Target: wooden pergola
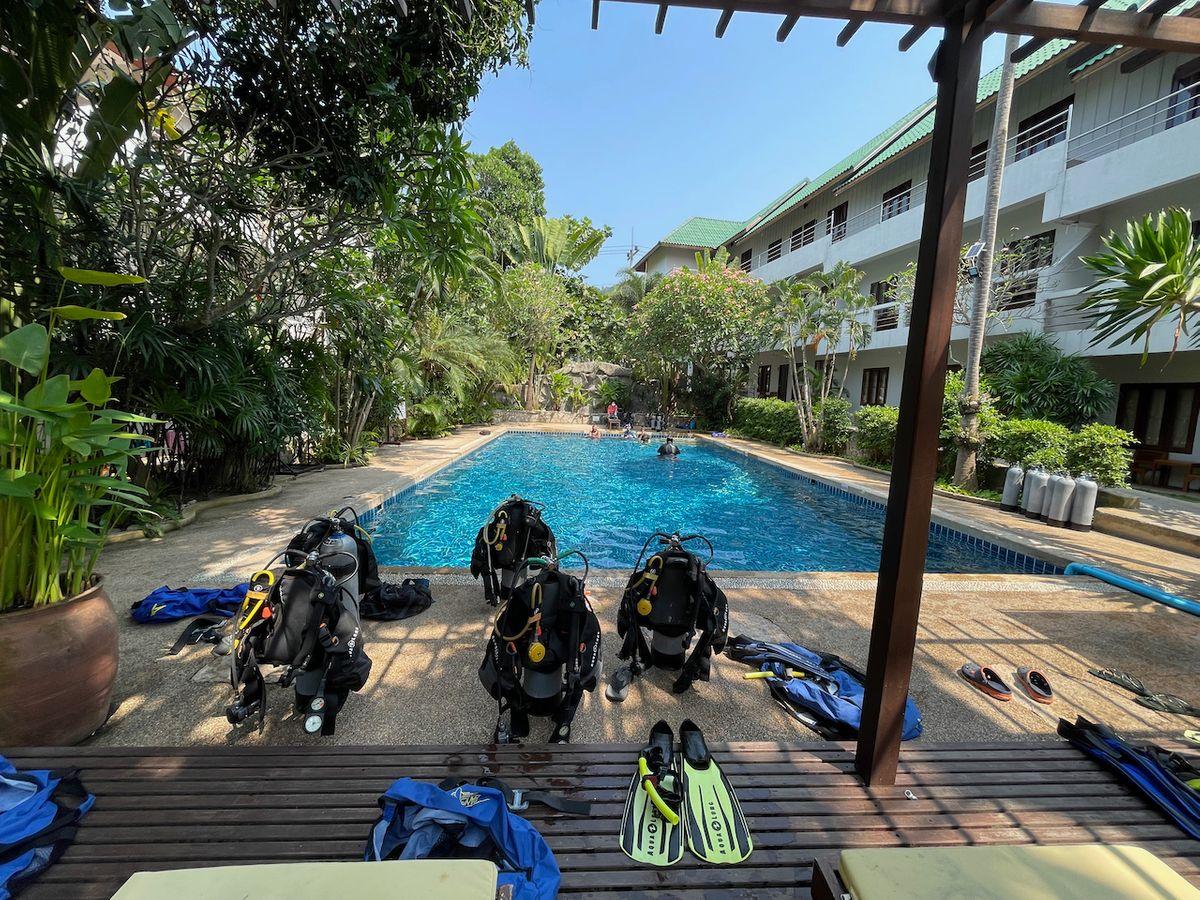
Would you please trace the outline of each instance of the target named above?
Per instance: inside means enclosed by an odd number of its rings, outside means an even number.
[[[708,9],[719,12],[714,35],[722,38],[735,12],[779,16],[778,41],[785,41],[801,16],[846,20],[836,44],[843,47],[865,22],[880,22],[908,26],[898,45],[905,52],[929,29],[940,28],[944,33],[929,68],[937,86],[928,183],[918,254],[903,383],[867,669],[867,688],[854,767],[869,785],[895,784],[904,710],[911,677],[931,513],[946,368],[961,251],[964,211],[982,44],[992,32],[1030,35],[1014,56],[1018,61],[1049,40],[1063,38],[1104,47],[1119,45],[1143,48],[1148,53],[1176,51],[1200,54],[1200,17],[1165,15],[1182,0],[1151,0],[1139,12],[1102,8],[1105,0],[1084,0],[1078,6],[1030,0],[646,0],[612,0],[656,5],[655,32],[662,33],[669,6]],[[592,28],[599,27],[600,0],[592,0]]]

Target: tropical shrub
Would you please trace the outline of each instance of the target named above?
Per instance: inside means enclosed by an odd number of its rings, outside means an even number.
[[[1088,360],[1077,354],[1064,354],[1047,335],[1027,333],[989,345],[983,352],[981,366],[987,392],[991,395],[998,410],[1005,415],[1025,419],[1045,419],[1076,427],[1095,421],[1105,415],[1116,399],[1116,389],[1112,382],[1098,375]]]
[[[843,397],[830,396],[816,402],[812,408],[816,424],[816,441],[812,449],[817,451],[840,456],[846,452],[852,431],[851,402]]]
[[[681,406],[684,411],[694,416],[700,429],[711,431],[719,431],[727,429],[733,421],[733,406],[738,401],[737,386],[731,384],[723,378],[698,370],[686,383],[686,390],[681,397]]]
[[[9,331],[0,340],[0,528],[0,611],[53,604],[83,592],[90,584],[97,559],[118,511],[146,510],[146,490],[128,480],[128,464],[146,442],[129,427],[149,420],[110,408],[112,379],[97,367],[80,380],[64,374],[50,375],[51,339],[61,321],[117,320],[121,316],[72,305],[59,305],[50,314],[48,327],[34,322]],[[130,284],[140,279],[64,268],[61,275],[73,282],[92,285]]]
[[[965,388],[965,375],[961,372],[949,372],[946,377],[941,427],[939,434],[939,473],[948,479],[954,472],[959,447],[967,438],[960,404]],[[978,438],[983,446],[987,445],[1001,419],[989,395],[981,394],[977,422]]]
[[[854,414],[855,436],[855,445],[862,459],[871,464],[881,466],[890,466],[894,451],[899,411],[897,407],[887,406],[863,406]]]
[[[739,436],[760,440],[781,446],[799,445],[803,439],[803,430],[794,404],[774,398],[749,398],[741,397],[735,403],[732,431]]]
[[[596,390],[597,399],[602,407],[606,407],[611,403],[615,402],[622,411],[626,410],[630,402],[632,391],[632,385],[623,379],[609,378],[602,381]]]
[[[1008,419],[997,422],[984,446],[982,458],[1020,464],[1024,467],[1039,466],[1049,469],[1062,468],[1066,462],[1067,449],[1072,436],[1070,430],[1058,423],[1037,419]]]
[[[1137,441],[1131,433],[1117,427],[1101,424],[1093,424],[1084,427],[1069,437],[1066,448],[1065,465],[1073,475],[1089,474],[1100,484],[1108,486],[1122,486],[1128,483],[1132,458],[1132,447]]]

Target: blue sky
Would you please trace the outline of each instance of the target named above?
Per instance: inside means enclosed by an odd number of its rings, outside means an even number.
[[[604,2],[598,32],[590,29],[590,4],[583,0],[541,0],[527,69],[511,68],[486,79],[465,128],[474,150],[481,152],[512,138],[544,167],[548,213],[586,215],[613,228],[613,237],[585,273],[595,285],[610,284],[624,265],[631,241],[643,250],[690,215],[744,219],[801,177],[814,176],[935,92],[926,67],[937,41],[931,32],[905,55],[895,49],[903,27],[865,24],[846,49],[835,45],[841,21],[801,19],[784,45],[774,40],[781,16],[735,14],[723,40],[713,38],[717,12],[671,8],[662,36],[653,34],[656,6]],[[985,70],[999,63],[999,47],[993,38],[985,54]]]

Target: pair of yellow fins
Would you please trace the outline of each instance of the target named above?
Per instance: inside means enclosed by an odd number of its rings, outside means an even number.
[[[679,750],[675,752],[673,731],[665,721],[658,721],[650,732],[649,742],[638,758],[638,771],[631,780],[619,836],[620,848],[634,861],[661,867],[671,866],[682,859],[685,844],[698,859],[712,864],[729,865],[743,862],[754,850],[751,835],[735,793],[719,765],[712,758],[700,729],[688,719],[680,725]]]

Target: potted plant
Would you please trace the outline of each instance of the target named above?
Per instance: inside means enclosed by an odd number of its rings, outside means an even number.
[[[61,288],[58,303],[50,312],[49,323],[25,323],[0,337],[0,556],[0,745],[73,744],[102,726],[109,713],[118,660],[116,616],[94,567],[117,511],[144,507],[145,491],[125,477],[129,459],[143,451],[144,437],[126,429],[131,423],[153,421],[109,408],[113,378],[96,368],[82,380],[49,373],[51,340],[62,321],[123,318],[123,314],[63,304]],[[140,277],[62,268],[64,283],[107,286],[145,282]]]

